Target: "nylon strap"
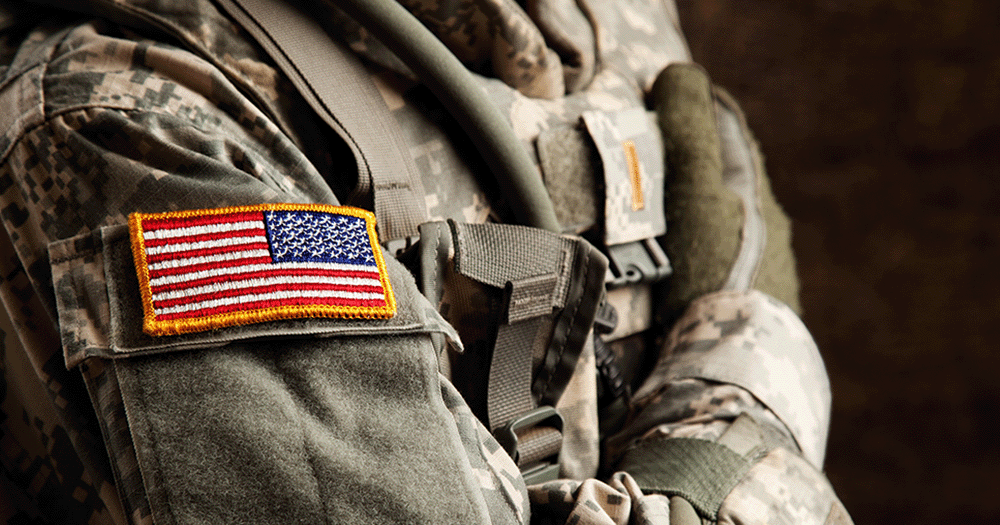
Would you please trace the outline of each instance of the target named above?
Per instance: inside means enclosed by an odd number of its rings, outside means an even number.
[[[715,521],[722,502],[751,467],[751,462],[724,445],[707,440],[688,438],[667,438],[644,441],[626,454],[618,468],[632,475],[644,492],[649,492],[682,497],[692,505],[702,517]]]
[[[542,323],[542,317],[519,321],[513,324],[501,324],[498,328],[498,332],[491,360],[487,392],[487,411],[491,431],[503,425],[517,416],[536,408],[531,392],[533,344]]]
[[[548,427],[533,427],[518,435],[518,451],[519,455],[518,462],[519,467],[526,467],[559,453],[562,446],[562,432],[554,428]]]
[[[366,70],[354,54],[341,48],[317,22],[288,2],[274,2],[266,0],[218,0],[219,4],[243,27],[253,36],[287,76],[314,110],[348,145],[357,160],[359,191],[372,190],[379,234],[381,242],[417,236],[417,226],[427,220],[422,182],[414,162],[408,153],[400,129]]]
[[[630,473],[644,491],[681,497],[692,505],[700,516],[711,521],[717,521],[718,511],[726,497],[754,465],[771,450],[782,445],[779,439],[770,436],[750,415],[743,414],[737,418],[716,442],[691,438],[665,438],[643,441],[627,452],[619,464],[618,469]]]
[[[451,272],[485,286],[464,287],[458,284],[450,289],[449,305],[476,304],[470,308],[485,326],[476,326],[469,335],[476,343],[461,358],[466,371],[456,382],[475,413],[490,430],[507,436],[514,431],[519,465],[531,472],[533,464],[555,455],[561,447],[562,435],[547,412],[557,403],[590,336],[599,304],[603,299],[607,259],[587,241],[529,227],[501,224],[467,224],[450,222],[422,224],[419,254],[421,288],[434,304],[441,302],[444,284]],[[458,319],[474,318],[460,306],[451,310]]]
[[[567,240],[555,234],[541,230],[509,225],[476,225],[452,223],[455,239],[455,271],[483,283],[506,291],[506,317],[500,321],[492,354],[487,391],[487,413],[488,425],[492,431],[536,406],[531,393],[533,361],[538,335],[555,308],[564,306],[566,286],[560,284],[571,276],[562,271],[561,261],[567,256]]]

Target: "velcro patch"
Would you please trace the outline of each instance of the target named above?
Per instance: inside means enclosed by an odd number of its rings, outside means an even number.
[[[313,204],[265,204],[261,205],[150,214],[130,214],[129,221],[131,241],[144,312],[143,331],[151,335],[170,335],[273,320],[309,317],[386,318],[395,315],[396,305],[375,233],[375,218],[370,212],[355,208]]]

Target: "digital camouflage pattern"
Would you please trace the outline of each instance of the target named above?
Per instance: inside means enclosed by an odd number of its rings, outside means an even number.
[[[663,206],[663,197],[664,170],[663,145],[658,126],[645,110],[636,108],[630,110],[615,112],[585,112],[582,117],[601,156],[605,190],[604,217],[605,241],[609,246],[661,236],[667,231]]]
[[[100,434],[79,375],[67,371],[54,329],[13,256],[7,235],[0,237],[1,267],[4,278],[0,283],[0,292],[6,303],[9,297],[24,298],[18,310],[5,309],[0,318],[0,445],[0,515],[7,523],[21,523],[33,520],[69,523],[122,523],[124,516],[104,455]]]
[[[621,2],[568,2],[563,0],[531,3],[541,16],[535,24],[514,0],[494,0],[470,2],[402,2],[454,51],[457,55],[468,65],[501,113],[508,117],[515,133],[538,163],[537,139],[543,131],[564,126],[582,127],[582,114],[593,111],[614,113],[646,107],[644,94],[658,73],[669,62],[691,60],[672,5],[636,0]],[[508,220],[510,216],[490,178],[476,175],[489,172],[476,157],[461,154],[473,145],[447,113],[425,89],[405,91],[412,83],[404,66],[383,57],[390,54],[367,33],[343,16],[331,16],[332,33],[342,37],[352,49],[398,73],[377,83],[401,125],[422,174],[424,187],[428,194],[428,213],[432,220],[450,217]],[[576,57],[577,62],[563,61],[562,70],[572,76],[576,63],[597,63],[593,74],[565,84],[561,76],[537,73],[541,60],[519,60],[522,56]],[[547,54],[537,50],[548,42],[540,40],[539,27],[565,27],[564,23],[580,23],[581,31],[572,37],[553,39]],[[649,225],[647,215],[624,214],[615,230],[659,231],[663,226]],[[499,59],[483,50],[495,48],[516,51]],[[541,79],[552,84],[543,90],[547,96],[534,94]],[[490,33],[499,26],[515,30]],[[656,202],[655,194],[646,201]]]
[[[596,477],[600,460],[600,443],[596,385],[595,381],[591,380],[597,373],[592,339],[588,339],[588,343],[581,354],[574,373],[561,397],[555,407],[569,424],[564,427],[562,449],[560,453],[560,475],[565,478],[582,479]]]
[[[38,8],[0,28],[0,212],[5,231],[0,237],[0,299],[9,318],[3,329],[1,451],[0,516],[8,522],[101,523],[150,523],[162,513],[164,488],[137,451],[136,420],[128,415],[129,393],[115,363],[80,351],[115,334],[110,299],[122,271],[94,249],[103,239],[101,228],[124,225],[127,214],[274,202],[366,204],[372,197],[355,194],[356,171],[345,150],[255,44],[209,1],[131,0],[86,3],[56,1],[71,10],[85,10],[110,19],[40,21]],[[719,522],[850,522],[820,471],[825,437],[825,377],[812,341],[794,315],[758,293],[712,296],[699,302],[670,335],[658,364],[634,400],[631,419],[599,450],[592,353],[585,353],[558,406],[566,419],[562,480],[526,489],[513,462],[477,420],[445,376],[435,397],[448,410],[469,482],[480,489],[474,514],[497,523],[681,523],[695,512],[681,498],[644,493],[628,473],[612,474],[616,458],[641,441],[686,436],[718,441],[739,415],[750,414],[778,444],[748,473],[718,511]],[[470,67],[536,160],[535,142],[541,132],[563,126],[580,129],[583,112],[646,109],[645,94],[665,64],[690,60],[672,5],[636,0],[621,2],[530,1],[527,13],[513,0],[441,2],[403,2]],[[444,108],[363,30],[332,10],[326,22],[371,64],[376,85],[399,122],[423,178],[429,217],[473,223],[506,219],[510,215],[477,155],[469,155],[470,142]],[[651,319],[649,288],[617,293],[621,331],[608,337],[613,350],[641,363],[642,335],[617,339],[646,328],[633,319]],[[746,377],[719,376],[710,362],[736,342],[752,344],[763,365]],[[455,334],[431,312],[423,315],[429,332]],[[607,482],[593,479],[600,457]],[[415,496],[434,488],[414,486]]]
[[[817,468],[822,467],[828,433],[831,398],[829,384],[818,349],[799,318],[786,306],[760,292],[752,291],[748,293],[732,292],[717,292],[694,301],[683,317],[676,322],[661,353],[660,359],[644,385],[635,395],[635,405],[657,404],[649,400],[662,394],[674,380],[696,378],[740,386],[755,396],[784,423],[806,458]]]
[[[670,499],[660,494],[644,494],[628,473],[618,472],[606,483],[594,479],[582,480],[560,480],[530,487],[529,492],[533,510],[551,523],[580,523],[600,525],[626,525],[632,523],[658,525],[671,523]]]
[[[852,523],[849,516],[828,482],[813,466],[808,464],[803,458],[784,448],[778,448],[760,460],[720,506],[718,524],[731,524],[748,523],[842,525]],[[773,503],[778,498],[784,503],[778,509]]]

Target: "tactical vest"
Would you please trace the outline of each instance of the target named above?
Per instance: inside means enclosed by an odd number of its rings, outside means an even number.
[[[404,93],[388,83],[373,84],[368,68],[309,15],[289,4],[238,0],[221,4],[263,46],[328,125],[350,146],[358,167],[359,196],[371,198],[382,243],[410,265],[423,292],[459,332],[465,351],[442,355],[443,369],[475,412],[521,467],[529,485],[557,477],[564,424],[556,408],[573,374],[600,375],[601,408],[614,406],[620,421],[633,382],[641,381],[645,342],[652,322],[652,288],[672,273],[669,261],[656,238],[666,233],[664,146],[655,110],[646,99],[655,77],[668,63],[688,60],[675,15],[661,6],[601,4],[600,12],[542,13],[537,20],[558,32],[569,32],[568,15],[601,21],[601,42],[591,30],[573,37],[592,46],[581,68],[564,68],[551,49],[512,49],[535,62],[513,73],[537,78],[500,80],[471,72],[442,40],[402,6],[394,2],[337,2],[344,13],[314,18],[356,22],[404,64],[403,72],[428,88]],[[598,428],[577,430],[565,462],[572,475],[587,477],[597,474]],[[412,111],[414,106],[442,108],[436,122]],[[489,12],[491,24],[502,24],[519,15]],[[584,348],[597,359],[580,363]],[[628,362],[624,374],[616,354]],[[356,34],[337,27],[341,36]],[[541,34],[533,24],[524,30]]]

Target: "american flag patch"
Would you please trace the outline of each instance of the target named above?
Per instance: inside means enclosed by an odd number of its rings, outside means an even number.
[[[177,334],[272,320],[308,317],[383,318],[395,315],[395,303],[376,235],[372,213],[356,208],[309,204],[266,204],[262,205],[151,214],[132,214],[129,218],[131,240],[144,311],[144,331],[151,335]]]

